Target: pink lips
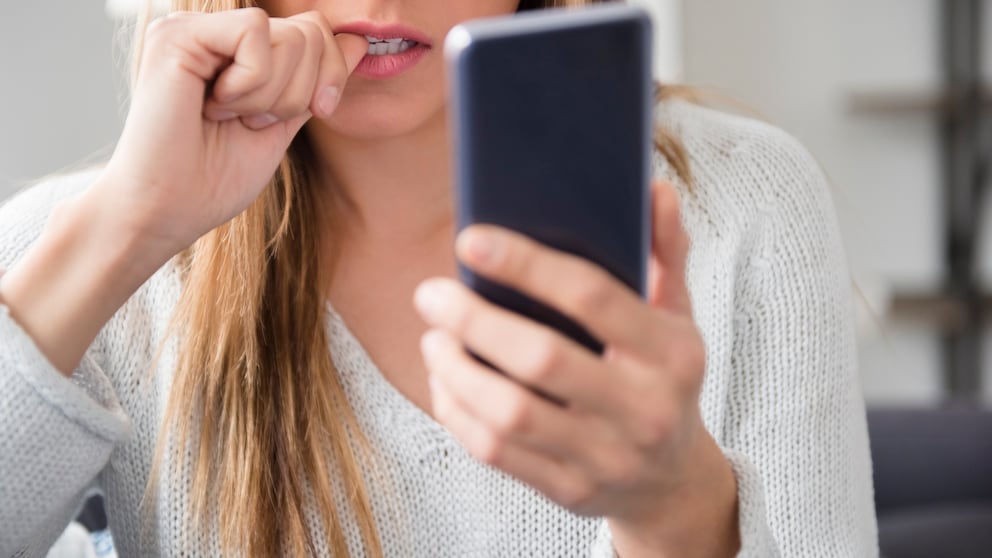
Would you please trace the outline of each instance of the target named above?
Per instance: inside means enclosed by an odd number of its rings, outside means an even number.
[[[402,74],[418,64],[423,57],[431,50],[432,46],[430,38],[420,31],[401,24],[377,24],[369,22],[355,22],[337,27],[333,30],[335,34],[340,33],[348,33],[360,35],[365,35],[382,39],[399,38],[416,41],[417,45],[405,51],[396,54],[378,55],[366,55],[356,68],[353,75],[373,79],[388,79]]]

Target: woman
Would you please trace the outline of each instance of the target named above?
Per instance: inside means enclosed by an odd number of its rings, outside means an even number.
[[[0,555],[40,555],[73,514],[80,495],[96,483],[104,490],[121,555],[550,556],[874,556],[876,552],[866,435],[848,317],[848,280],[823,176],[795,140],[765,125],[722,115],[670,97],[659,103],[659,182],[654,186],[651,295],[643,302],[594,266],[492,226],[472,228],[453,239],[441,48],[446,31],[463,19],[586,1],[536,0],[268,0],[257,10],[237,1],[186,2],[177,8],[219,13],[180,13],[153,23],[144,38],[130,113],[115,154],[99,171],[50,181],[10,201],[0,212],[0,302],[0,416],[5,432],[0,461]],[[456,257],[480,273],[532,294],[575,318],[607,343],[606,357],[598,358],[551,331],[486,304],[454,280]],[[467,355],[466,346],[499,365],[508,377],[491,374]],[[566,403],[554,405],[527,388],[538,388]]]

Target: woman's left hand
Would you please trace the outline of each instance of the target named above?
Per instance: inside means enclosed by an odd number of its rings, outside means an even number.
[[[680,223],[678,196],[670,185],[659,183],[653,186],[653,239],[648,301],[590,262],[547,248],[521,235],[493,226],[473,226],[458,236],[457,256],[477,273],[543,301],[578,322],[607,347],[599,356],[550,328],[493,305],[454,280],[428,279],[416,291],[415,304],[431,328],[422,338],[422,351],[430,373],[434,415],[477,458],[519,479],[575,513],[608,517],[617,549],[625,558],[640,555],[733,555],[738,545],[736,482],[727,461],[703,425],[698,403],[705,367],[705,346],[694,321],[685,275],[689,241]],[[498,375],[471,357],[468,348],[507,374]],[[536,394],[536,390],[551,396],[562,405]]]

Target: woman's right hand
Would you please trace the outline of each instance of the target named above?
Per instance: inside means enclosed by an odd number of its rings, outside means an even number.
[[[0,301],[58,371],[70,374],[102,327],[120,307],[159,267],[202,235],[244,211],[268,184],[294,136],[311,116],[328,117],[348,76],[368,50],[365,38],[353,35],[333,35],[328,22],[316,11],[285,19],[271,19],[259,8],[207,14],[176,14],[159,20],[148,29],[129,115],[116,150],[100,177],[83,194],[56,207],[39,239],[0,280]]]
[[[318,12],[309,12],[286,19],[269,18],[259,7],[207,14],[177,13],[154,21],[146,34],[130,111],[119,143],[94,194],[113,203],[134,233],[145,237],[169,257],[246,209],[271,179],[294,136],[311,116],[326,118],[332,113],[349,74],[366,54],[369,43],[361,36],[346,34],[333,36],[329,22]]]

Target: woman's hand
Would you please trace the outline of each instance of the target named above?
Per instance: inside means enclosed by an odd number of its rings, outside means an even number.
[[[365,38],[354,35],[333,36],[328,22],[316,11],[285,19],[269,18],[264,10],[253,8],[207,14],[179,13],[155,20],[147,31],[130,111],[117,148],[100,183],[104,200],[111,200],[142,234],[162,240],[170,251],[178,251],[247,208],[272,177],[293,138],[310,117],[326,118],[333,112],[349,75],[368,50]]]
[[[96,335],[123,303],[165,262],[207,232],[245,210],[271,178],[294,136],[311,116],[329,117],[349,74],[367,52],[366,39],[352,35],[332,36],[328,22],[314,11],[287,19],[271,19],[259,8],[207,14],[175,14],[153,23],[147,33],[130,111],[116,151],[93,187],[55,209],[41,238],[0,281],[0,300],[50,361],[63,373],[70,374]]]
[[[475,457],[512,475],[575,513],[610,517],[615,546],[623,557],[643,555],[715,556],[732,555],[737,549],[736,483],[729,465],[703,425],[698,404],[705,367],[705,347],[693,319],[685,273],[689,242],[680,224],[677,194],[669,185],[657,184],[654,189],[654,220],[649,303],[590,262],[549,249],[503,228],[476,226],[465,231],[457,241],[458,258],[478,273],[519,290],[554,307],[581,324],[606,345],[605,355],[599,357],[553,330],[488,303],[456,281],[431,278],[418,288],[414,302],[432,329],[422,338],[422,351],[430,371],[434,414]],[[495,365],[509,377],[498,375],[471,358],[466,347]],[[537,395],[534,390],[545,393],[565,404],[561,406]]]

